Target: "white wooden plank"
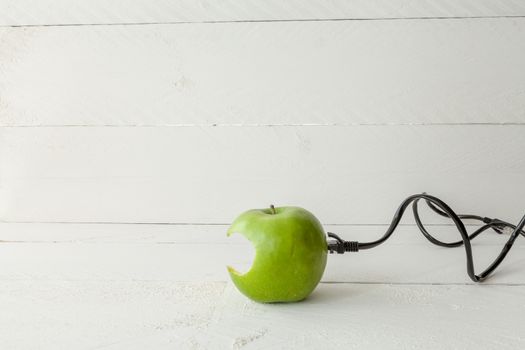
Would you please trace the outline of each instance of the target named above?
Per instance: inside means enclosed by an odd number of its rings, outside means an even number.
[[[399,0],[333,0],[329,1],[313,0],[289,0],[285,2],[277,0],[250,0],[246,1],[232,0],[210,1],[178,0],[174,1],[162,0],[153,1],[141,0],[119,0],[115,1],[93,0],[47,0],[35,2],[28,0],[0,0],[0,25],[31,25],[133,23],[184,22],[223,21],[298,20],[341,19],[349,18],[364,19],[368,18],[459,17],[502,16],[525,16],[525,5],[520,0],[501,0],[496,3],[488,0],[427,0],[421,1]]]
[[[525,162],[523,155],[525,126],[430,126],[360,126],[356,127],[265,127],[81,128],[48,127],[44,128],[0,128],[0,220],[10,221],[229,223],[244,210],[265,207],[271,203],[278,205],[297,205],[312,210],[324,224],[388,224],[399,203],[409,195],[426,191],[444,199],[458,212],[470,212],[517,222],[523,215],[525,189],[522,185]],[[428,222],[442,223],[433,216],[428,216]]]
[[[7,349],[55,349],[59,348],[94,349],[141,349],[153,347],[157,349],[239,348],[254,349],[268,348],[283,349],[299,348],[306,349],[330,348],[335,349],[401,349],[414,348],[437,349],[518,349],[524,347],[524,340],[517,325],[523,319],[525,287],[491,286],[439,286],[357,285],[321,285],[310,298],[301,303],[264,305],[248,301],[229,284],[224,291],[224,283],[115,282],[13,281],[0,281],[0,305],[2,309],[0,341]]]
[[[124,282],[84,281],[80,282],[60,281],[0,281],[0,306],[2,313],[0,320],[0,342],[5,349],[142,349],[146,348],[165,349],[194,349],[202,332],[206,328],[224,289],[224,283],[188,283],[129,281]]]
[[[226,225],[99,225],[77,224],[7,224],[0,224],[0,246],[3,250],[4,273],[2,277],[8,279],[85,279],[178,280],[203,280],[223,281],[228,279],[224,267],[230,264],[243,271],[248,270],[255,254],[249,243],[239,235],[226,238]],[[394,235],[383,247],[356,255],[331,255],[324,280],[328,282],[421,283],[469,282],[464,270],[464,254],[462,248],[448,250],[435,247],[426,241],[415,226],[400,226]],[[474,241],[474,252],[478,271],[488,265],[506,241],[507,237],[488,232]],[[513,252],[490,283],[525,283],[525,276],[520,266],[523,243],[519,239]],[[327,225],[325,229],[339,234],[349,240],[370,241],[380,237],[386,228],[382,226],[339,226]],[[442,240],[453,241],[458,239],[458,233],[450,226],[432,226],[430,231]],[[177,266],[192,266],[186,269],[177,269]]]
[[[239,23],[143,26],[94,26],[27,28],[0,28],[0,125],[184,125],[349,124],[389,124],[524,123],[525,95],[525,19],[521,18],[462,20],[285,22],[281,23]]]
[[[2,277],[6,279],[59,279],[76,280],[80,279],[131,280],[188,280],[197,281],[204,280],[221,281],[228,280],[224,267],[229,264],[244,272],[248,270],[254,258],[254,252],[249,243],[239,235],[226,238],[226,225],[113,225],[63,224],[5,224],[0,224],[0,239],[3,257],[4,273]],[[465,272],[463,248],[449,250],[435,247],[425,240],[416,226],[400,226],[392,238],[382,247],[352,255],[330,255],[324,281],[328,282],[391,283],[470,283]],[[494,277],[487,283],[525,283],[524,269],[520,268],[525,241],[518,240],[513,251]],[[473,242],[476,267],[478,271],[487,266],[503,246],[507,237],[488,232]],[[326,225],[325,229],[339,234],[349,240],[370,241],[380,237],[387,228],[380,226]],[[454,241],[458,239],[458,233],[450,226],[431,226],[431,232],[444,241]]]
[[[277,304],[267,305],[250,302],[229,285],[207,331],[208,344],[218,348],[275,349],[424,349],[517,349],[525,347],[525,343],[519,323],[523,322],[523,310],[525,306],[525,290],[521,287],[479,286],[453,286],[323,285],[305,302],[293,304]]]
[[[254,255],[253,247],[237,236],[231,244],[203,243],[130,242],[120,243],[116,242],[34,243],[0,242],[0,280],[16,281],[21,280],[102,281],[213,281],[218,282],[230,280],[225,267],[230,264],[240,271],[249,271]],[[414,237],[414,243],[395,244],[395,239],[373,250],[343,255],[330,255],[322,282],[386,283],[401,284],[472,284],[466,273],[465,253],[463,248],[449,249],[439,248]],[[493,276],[485,284],[525,285],[525,271],[523,267],[525,252],[525,240],[520,239]],[[473,248],[476,269],[478,273],[488,266],[497,255],[505,243],[505,238],[501,236],[499,243],[481,245],[475,242]]]
[[[124,243],[136,244],[138,243],[157,244],[200,244],[205,243],[235,245],[248,243],[243,239],[238,239],[236,235],[227,237],[226,232],[229,226],[228,224],[127,224],[29,223],[0,223],[0,242],[19,243],[82,243],[101,244]],[[371,241],[382,236],[387,229],[388,225],[324,225],[325,231],[336,233],[348,240]],[[387,245],[392,246],[417,243],[429,244],[414,224],[401,224],[389,240]],[[460,239],[459,233],[452,225],[431,225],[426,228],[438,238],[444,241],[452,242]],[[475,240],[475,245],[484,245],[501,246],[505,239],[492,231],[487,231]],[[472,231],[479,227],[479,225],[471,225],[467,222],[467,230]]]

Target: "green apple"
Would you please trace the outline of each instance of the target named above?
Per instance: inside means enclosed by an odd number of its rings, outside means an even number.
[[[238,289],[245,295],[254,301],[267,303],[272,302],[291,302],[303,300],[312,292],[319,282],[325,269],[327,256],[327,246],[325,233],[320,223],[314,215],[307,210],[297,207],[281,207],[275,208],[272,204],[271,208],[248,210],[236,218],[228,230],[227,235],[235,233],[243,235],[254,245],[255,253],[255,258],[251,269],[243,275],[228,265],[230,277]]]

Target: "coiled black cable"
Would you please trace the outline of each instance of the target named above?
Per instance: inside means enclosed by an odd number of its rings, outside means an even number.
[[[482,282],[497,268],[504,259],[519,235],[525,236],[523,229],[525,225],[525,214],[517,226],[512,224],[498,219],[494,219],[473,215],[458,215],[444,202],[438,198],[424,193],[410,196],[402,202],[396,212],[388,229],[382,237],[374,241],[362,243],[354,241],[345,241],[336,234],[329,232],[328,236],[335,239],[328,242],[328,249],[331,253],[336,252],[340,254],[351,251],[356,252],[360,250],[369,249],[373,248],[383,243],[390,237],[397,227],[405,211],[411,203],[415,220],[418,227],[424,236],[432,243],[439,246],[451,248],[463,245],[465,249],[467,261],[467,272],[472,281],[477,282]],[[504,233],[504,228],[509,228],[513,230],[509,238],[501,251],[494,261],[478,276],[475,272],[472,252],[471,241],[486,230],[491,229],[500,234]],[[448,218],[452,220],[461,235],[461,240],[449,243],[440,241],[431,235],[423,224],[419,215],[418,208],[418,203],[421,199],[425,200],[430,209],[439,215]],[[464,219],[481,221],[485,224],[470,234],[468,233],[462,220]]]

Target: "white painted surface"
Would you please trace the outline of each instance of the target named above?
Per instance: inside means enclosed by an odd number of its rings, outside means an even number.
[[[231,127],[114,128],[106,127],[87,127],[3,128],[0,133],[3,144],[0,156],[0,182],[0,216],[6,221],[226,223],[246,209],[265,207],[270,204],[303,206],[318,215],[322,223],[380,224],[389,222],[401,200],[409,195],[425,191],[443,198],[459,212],[472,212],[518,222],[523,214],[525,206],[524,170],[525,126],[491,126],[464,125],[460,126],[423,126]],[[440,218],[432,215],[429,222],[435,222]]]
[[[12,268],[0,270],[0,280],[30,280],[57,279],[70,281],[85,280],[99,280],[110,281],[121,280],[197,282],[202,281],[222,282],[228,280],[225,265],[232,265],[248,271],[253,257],[253,249],[243,238],[225,238],[226,225],[149,225],[25,224],[0,224],[0,265]],[[323,282],[418,284],[470,284],[465,265],[465,254],[463,248],[451,249],[438,248],[426,241],[416,228],[410,225],[401,227],[388,243],[371,251],[365,251],[352,255],[330,255]],[[525,270],[520,267],[525,259],[525,241],[519,240],[498,272],[485,284],[525,284]],[[476,240],[473,247],[476,271],[484,270],[505,244],[507,238],[488,231],[484,236]],[[350,240],[370,241],[380,237],[386,231],[386,226],[335,226],[329,225],[325,228]],[[438,236],[451,241],[459,240],[458,233],[451,226],[431,227]]]
[[[221,21],[271,21],[344,19],[423,18],[441,18],[495,16],[525,16],[525,4],[519,0],[500,0],[496,2],[489,0],[424,0],[420,1],[402,0],[289,0],[285,1],[275,0],[214,0],[158,0],[154,1],[142,0],[41,0],[37,2],[29,0],[0,0],[0,25],[50,25],[136,23],[163,23]]]
[[[0,224],[0,307],[2,311],[0,318],[0,344],[8,349],[62,348],[90,349],[94,348],[121,349],[277,348],[288,349],[348,348],[389,349],[423,348],[430,349],[519,349],[525,344],[519,323],[523,321],[525,274],[523,269],[524,241],[520,239],[508,259],[486,284],[476,285],[470,283],[464,269],[463,249],[439,249],[424,241],[413,226],[403,226],[393,240],[377,250],[348,256],[330,256],[324,280],[308,300],[297,304],[263,305],[253,303],[239,294],[227,280],[225,263],[241,264],[249,247],[243,243],[227,244],[224,226],[132,225]],[[473,245],[477,261],[485,260],[499,250],[504,237],[488,233]],[[340,227],[327,227],[349,238],[370,238],[385,227]],[[199,243],[199,235],[213,237],[212,244]],[[450,227],[439,227],[449,237],[455,236]],[[194,243],[187,241],[196,236]]]
[[[405,349],[409,348],[442,349],[518,349],[524,346],[523,334],[515,322],[523,320],[523,312],[525,287],[519,286],[389,285],[321,284],[308,301],[296,304],[260,305],[246,300],[229,284],[222,282],[183,283],[150,281],[68,281],[45,280],[41,281],[0,281],[0,305],[2,309],[0,341],[8,349],[60,348],[91,349],[241,349],[317,349],[321,348],[340,349]]]
[[[472,212],[517,222],[525,210],[525,113],[525,6],[523,1],[453,0],[209,1],[54,1],[0,0],[0,349],[291,349],[347,348],[372,349],[524,349],[522,329],[525,307],[524,241],[520,238],[504,263],[484,285],[473,285],[466,275],[464,249],[440,249],[425,241],[408,218],[386,245],[354,255],[330,256],[323,282],[309,299],[299,304],[259,305],[246,300],[227,281],[226,264],[248,269],[254,252],[241,237],[225,238],[226,225],[242,210],[274,204],[297,204],[312,210],[330,230],[348,239],[371,240],[382,234],[397,205],[406,195],[426,191],[442,197],[460,212]],[[475,270],[482,270],[500,250],[506,238],[489,232],[474,242]],[[440,235],[457,240],[456,230],[426,213],[425,218]]]
[[[507,287],[487,286],[481,288],[476,286],[432,285],[428,286],[390,285],[322,284],[309,301],[301,304],[265,305],[256,304],[243,299],[232,286],[228,287],[222,302],[210,324],[210,333],[220,335],[214,343],[226,347],[247,344],[246,348],[255,349],[273,348],[278,349],[317,349],[322,348],[341,349],[521,349],[525,342],[519,327],[514,327],[512,321],[523,321],[524,291],[522,286]],[[231,325],[240,326],[235,329]]]
[[[133,26],[100,26],[0,28],[0,88],[2,92],[0,121],[1,125],[187,125],[344,124],[398,124],[525,123],[525,18],[490,18],[459,20],[275,22]]]

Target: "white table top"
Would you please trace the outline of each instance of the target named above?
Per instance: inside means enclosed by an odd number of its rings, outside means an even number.
[[[522,267],[525,246],[520,239],[494,277],[481,285],[473,285],[466,274],[463,248],[445,249],[432,246],[411,226],[402,226],[392,240],[379,248],[350,255],[330,256],[323,281],[307,300],[292,304],[257,304],[243,297],[228,280],[225,265],[249,266],[251,247],[242,240],[225,238],[225,226],[215,225],[0,224],[0,310],[0,342],[3,348],[32,349],[202,349],[275,349],[365,348],[370,349],[453,349],[516,349],[525,346],[525,338],[521,331],[525,308],[525,271]],[[488,233],[473,246],[478,270],[499,251],[505,239],[499,235]],[[385,227],[356,227],[340,226],[336,231],[347,237],[377,236]],[[451,238],[455,233],[452,227],[437,227]]]

